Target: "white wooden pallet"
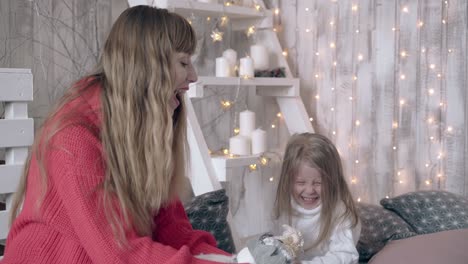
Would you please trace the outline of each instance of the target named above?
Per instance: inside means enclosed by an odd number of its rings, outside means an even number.
[[[12,195],[16,190],[28,153],[28,147],[33,143],[34,131],[33,119],[28,117],[28,102],[33,100],[33,78],[30,69],[12,69],[0,68],[0,102],[4,103],[5,111],[4,119],[0,119],[0,148],[5,149],[5,164],[0,166],[0,194],[6,195],[6,211],[0,211],[0,241],[6,238],[9,230],[8,223]]]

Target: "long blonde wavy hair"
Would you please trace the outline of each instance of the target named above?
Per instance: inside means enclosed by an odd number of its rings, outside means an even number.
[[[168,203],[183,192],[186,187],[187,129],[185,108],[182,97],[180,106],[173,112],[169,102],[174,93],[174,74],[171,60],[175,52],[194,53],[196,46],[196,38],[192,27],[183,17],[163,9],[146,6],[137,6],[125,10],[114,23],[105,44],[102,55],[94,73],[80,81],[70,89],[46,120],[42,129],[48,127],[43,139],[38,135],[32,149],[40,165],[43,185],[47,186],[47,172],[43,158],[47,150],[47,143],[59,131],[69,125],[87,125],[82,122],[69,123],[69,116],[57,119],[57,114],[64,105],[79,97],[90,87],[98,83],[101,89],[102,128],[100,132],[104,153],[105,178],[101,187],[104,192],[103,202],[106,214],[116,235],[122,238],[125,226],[130,224],[140,235],[150,235],[153,227],[153,216]],[[29,169],[30,155],[13,202],[11,223],[17,216],[26,191],[26,185]],[[120,209],[115,208],[115,198],[117,198]],[[79,112],[70,115],[80,116]],[[124,223],[120,222],[123,215]]]
[[[286,148],[282,165],[280,177],[277,189],[274,210],[274,218],[286,217],[290,223],[293,212],[291,203],[294,179],[298,172],[301,165],[305,164],[312,168],[319,170],[322,179],[321,192],[321,200],[320,231],[317,239],[310,248],[318,246],[329,239],[336,225],[346,220],[351,220],[352,227],[358,226],[358,213],[353,198],[345,180],[340,157],[338,152],[333,143],[327,138],[319,134],[307,133],[293,135],[289,140]]]

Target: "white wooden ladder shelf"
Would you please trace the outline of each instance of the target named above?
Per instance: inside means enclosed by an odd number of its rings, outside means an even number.
[[[239,6],[225,6],[221,4],[204,3],[188,0],[128,0],[130,6],[145,4],[167,9],[187,17],[193,14],[204,16],[218,16],[222,14],[229,17],[234,30],[245,29],[254,24],[256,28],[263,28],[256,33],[257,40],[277,55],[270,60],[273,65],[285,68],[287,78],[264,78],[242,79],[238,77],[224,77],[200,76],[197,82],[190,84],[190,88],[186,98],[186,102],[188,117],[188,139],[190,147],[191,165],[189,175],[194,193],[198,195],[222,188],[220,183],[229,179],[229,168],[245,166],[257,162],[259,155],[235,157],[211,157],[190,98],[200,98],[204,96],[204,88],[209,87],[244,86],[253,87],[259,96],[271,96],[275,97],[284,118],[287,128],[290,133],[310,132],[314,131],[300,96],[299,90],[300,84],[299,79],[293,78],[287,62],[283,55],[276,33],[272,31],[273,26],[272,11],[266,10],[262,0],[255,2],[262,7],[260,12],[254,8]]]
[[[9,212],[12,196],[16,190],[28,153],[28,147],[33,143],[34,127],[32,118],[28,118],[28,102],[33,100],[33,77],[30,69],[10,69],[0,68],[0,102],[4,104],[4,118],[0,119],[0,148],[5,151],[5,164],[0,165],[0,194],[6,197],[6,211],[0,211],[0,241],[6,239],[8,232],[8,224]]]

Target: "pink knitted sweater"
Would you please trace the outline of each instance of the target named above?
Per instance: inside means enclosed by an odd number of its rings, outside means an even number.
[[[216,242],[212,235],[206,232],[193,230],[180,201],[175,201],[160,211],[154,219],[155,225],[152,236],[138,236],[134,230],[127,231],[128,246],[122,247],[117,244],[100,202],[103,194],[99,187],[104,178],[102,146],[99,136],[100,121],[100,90],[98,84],[62,109],[60,115],[65,114],[74,107],[78,107],[81,121],[86,121],[88,128],[76,125],[67,127],[56,134],[51,142],[55,147],[50,149],[45,158],[48,172],[48,190],[39,210],[37,202],[40,196],[41,182],[37,160],[32,156],[23,209],[13,224],[8,236],[4,258],[0,263],[4,264],[17,263],[95,263],[99,264],[112,263],[129,263],[206,264],[214,262],[193,258],[196,254],[207,253],[228,254],[216,248]]]

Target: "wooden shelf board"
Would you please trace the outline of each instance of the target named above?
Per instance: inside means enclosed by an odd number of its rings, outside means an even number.
[[[155,0],[153,2],[155,6],[169,9],[184,16],[189,17],[193,14],[195,14],[198,16],[217,16],[224,15],[232,19],[255,19],[262,18],[268,16],[271,11],[269,10],[265,10],[257,11],[254,7],[238,6],[234,5],[228,6],[223,5],[225,4],[207,3],[200,2],[189,0]]]
[[[260,77],[249,79],[245,79],[237,77],[222,77],[204,76],[200,76],[196,82],[189,85],[189,97],[194,98],[203,97],[203,88],[206,86],[255,86],[257,89],[257,94],[263,96],[276,96],[295,97],[300,96],[299,91],[299,78],[282,78]]]

